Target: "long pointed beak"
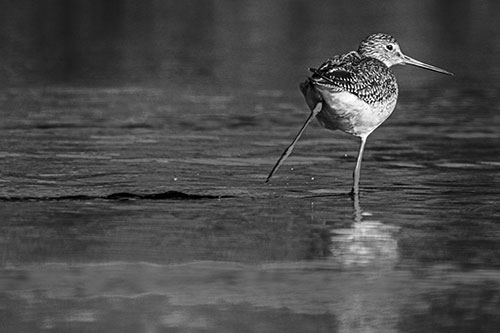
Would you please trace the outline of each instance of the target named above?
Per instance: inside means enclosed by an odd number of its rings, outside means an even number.
[[[450,72],[440,68],[422,62],[405,55],[402,55],[403,60],[405,64],[407,64],[419,67],[433,71],[453,76],[454,74]]]

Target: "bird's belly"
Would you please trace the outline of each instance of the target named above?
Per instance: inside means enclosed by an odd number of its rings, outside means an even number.
[[[371,105],[363,101],[355,95],[348,92],[319,91],[323,99],[323,104],[321,112],[316,116],[323,127],[332,130],[340,130],[356,136],[368,135],[387,119],[394,109],[395,103],[378,103]]]

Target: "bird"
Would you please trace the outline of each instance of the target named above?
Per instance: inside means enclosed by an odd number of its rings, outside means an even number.
[[[291,143],[282,154],[265,180],[266,184],[293,150],[295,145],[311,121],[316,118],[323,127],[331,131],[339,130],[360,138],[360,144],[353,175],[353,183],[350,195],[359,195],[359,184],[362,158],[368,136],[386,120],[391,115],[395,108],[398,96],[398,87],[396,78],[391,70],[392,66],[406,64],[453,76],[454,74],[448,71],[420,61],[403,54],[399,45],[395,38],[385,33],[376,33],[370,35],[361,41],[357,50],[331,57],[317,68],[310,68],[311,75],[304,81],[300,83],[299,87],[311,112],[309,116]]]

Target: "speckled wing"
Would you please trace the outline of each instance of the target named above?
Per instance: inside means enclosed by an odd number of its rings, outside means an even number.
[[[368,57],[361,58],[357,52],[354,51],[346,54],[335,56],[324,63],[317,69],[310,69],[313,74],[310,79],[315,86],[320,90],[325,89],[333,93],[342,91],[352,93],[365,102],[372,105],[378,102],[385,102],[396,98],[398,92],[396,78],[387,66],[379,60]]]

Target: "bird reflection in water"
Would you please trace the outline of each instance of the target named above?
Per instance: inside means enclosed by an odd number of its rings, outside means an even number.
[[[388,225],[378,220],[374,219],[371,213],[363,211],[361,208],[359,195],[354,195],[352,199],[353,205],[353,225],[349,228],[335,228],[330,230],[331,240],[330,250],[332,258],[339,260],[339,263],[344,266],[367,266],[372,265],[383,266],[395,264],[398,258],[398,244],[393,235],[400,229],[394,226]]]

